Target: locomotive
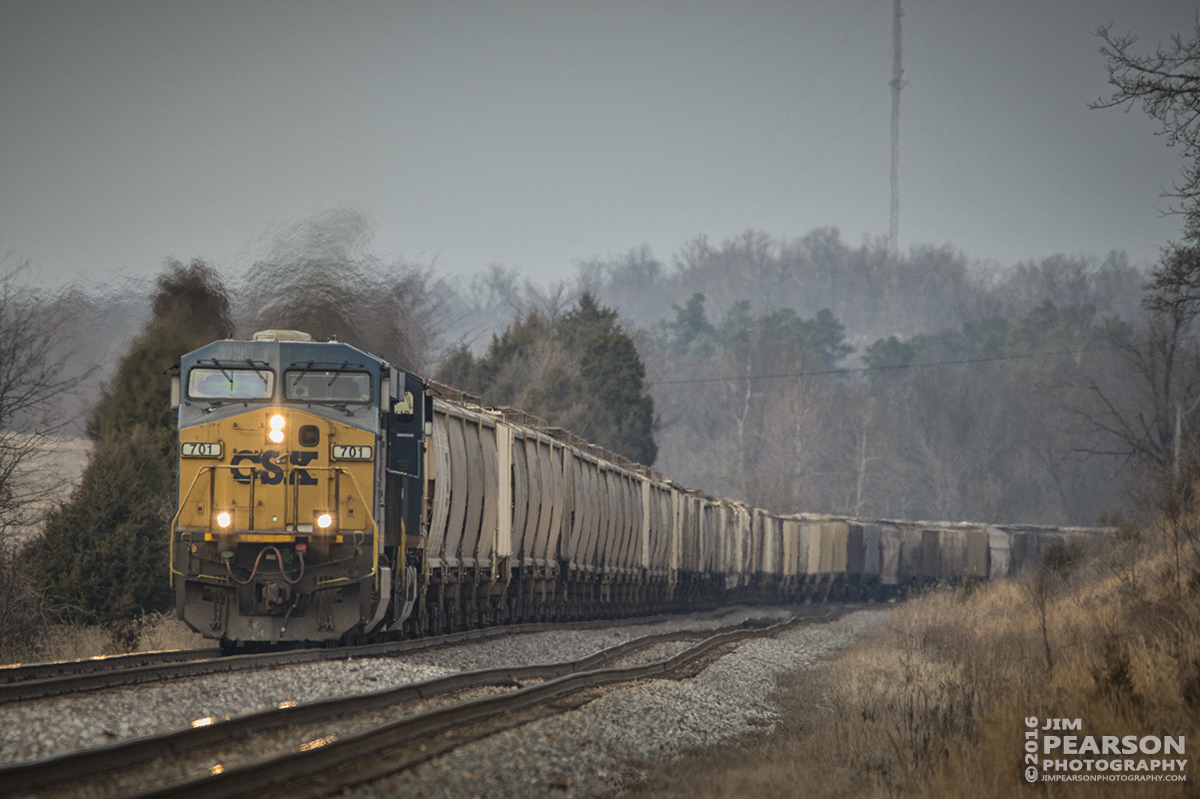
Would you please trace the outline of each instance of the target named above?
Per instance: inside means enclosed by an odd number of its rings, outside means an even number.
[[[247,340],[221,340],[184,355],[172,380],[172,404],[178,411],[178,504],[170,528],[170,574],[178,615],[194,630],[227,646],[379,640],[510,622],[611,616],[706,607],[728,602],[887,598],[917,584],[940,580],[1003,577],[1037,560],[1049,542],[1090,535],[1087,530],[868,520],[806,514],[781,516],[681,486],[646,468],[515,409],[482,407],[477,398],[418,376],[343,342],[318,342],[298,331],[267,330]]]

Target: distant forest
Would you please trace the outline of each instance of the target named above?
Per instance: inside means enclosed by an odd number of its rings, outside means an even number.
[[[577,262],[570,278],[542,286],[495,265],[469,280],[447,278],[432,267],[389,259],[371,251],[371,224],[355,210],[336,210],[302,222],[278,237],[240,276],[225,275],[236,333],[289,326],[354,344],[405,367],[479,394],[485,404],[514,404],[655,468],[683,484],[781,512],[806,511],[881,517],[1089,524],[1116,507],[1126,506],[1138,468],[1170,468],[1181,456],[1174,433],[1191,442],[1198,427],[1195,345],[1190,328],[1169,333],[1142,306],[1148,276],[1117,251],[1104,257],[1058,255],[1005,268],[976,262],[952,247],[916,247],[892,261],[881,239],[849,245],[830,227],[785,240],[752,230],[714,246],[702,237],[685,244],[666,265],[644,247],[615,258]],[[152,284],[22,295],[64,323],[66,370],[82,377],[76,390],[63,396],[66,416],[85,420],[120,357],[150,314]],[[1161,386],[1164,346],[1172,347],[1173,382]]]
[[[659,468],[682,482],[767,507],[879,517],[1088,524],[1126,502],[1134,467],[1141,463],[1108,408],[1136,423],[1141,406],[1135,396],[1138,337],[1145,327],[1141,306],[1146,276],[1120,252],[1099,258],[1055,256],[1005,269],[981,267],[950,247],[919,247],[892,262],[882,241],[850,247],[832,229],[819,229],[791,242],[750,231],[715,248],[701,238],[684,247],[669,269],[641,250],[610,261],[583,264],[579,281],[628,316],[637,334],[658,416]]]

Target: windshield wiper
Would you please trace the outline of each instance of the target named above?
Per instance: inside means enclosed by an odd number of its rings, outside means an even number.
[[[353,411],[348,408],[352,405],[363,406],[369,406],[373,403],[369,401],[349,402],[329,402],[321,403],[327,406],[335,408],[340,410],[349,416],[353,416],[357,411],[357,409]]]
[[[326,387],[328,388],[332,386],[332,385],[341,374],[343,369],[348,365],[348,360],[343,362],[337,371],[333,372],[333,377],[331,377]]]
[[[214,358],[207,361],[197,361],[201,364],[208,362],[211,362],[229,382],[231,392],[234,385],[234,380],[232,372],[227,372],[224,366],[216,359]]]
[[[310,369],[314,363],[314,361],[310,360],[304,370],[297,371],[291,389],[289,390],[289,394],[294,392],[299,385],[301,380],[306,376],[308,369]]]
[[[268,381],[264,373],[257,367],[252,359],[248,358],[245,361],[261,380],[264,386],[268,385]]]

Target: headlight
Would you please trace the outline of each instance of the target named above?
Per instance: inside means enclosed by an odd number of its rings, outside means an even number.
[[[226,528],[230,526],[232,518],[230,513],[223,511],[217,514],[216,520],[219,527]]]
[[[317,518],[317,525],[322,529],[326,529],[330,527],[332,523],[332,516],[328,513],[322,513]]]
[[[273,415],[270,420],[271,431],[268,435],[270,441],[277,444],[282,443],[284,439],[283,429],[285,425],[285,420],[283,416],[279,415]]]

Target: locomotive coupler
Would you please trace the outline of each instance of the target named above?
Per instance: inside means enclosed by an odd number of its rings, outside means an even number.
[[[291,586],[284,582],[280,581],[274,581],[263,585],[262,592],[262,596],[267,605],[270,610],[274,611],[278,609],[289,602],[291,598]]]

